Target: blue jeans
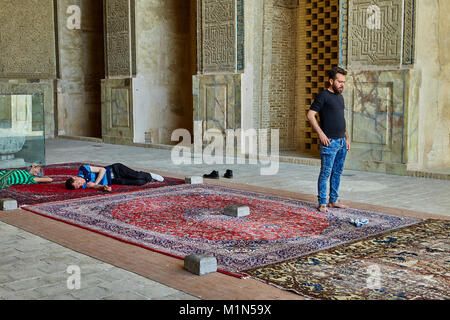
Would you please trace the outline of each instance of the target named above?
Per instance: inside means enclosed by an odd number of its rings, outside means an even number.
[[[340,180],[347,154],[346,138],[341,138],[339,139],[329,139],[331,143],[327,148],[322,143],[320,147],[321,163],[321,169],[318,181],[318,195],[319,205],[327,205],[327,189],[329,179],[330,181],[330,186],[329,203],[336,203],[338,200],[338,192],[340,184]]]

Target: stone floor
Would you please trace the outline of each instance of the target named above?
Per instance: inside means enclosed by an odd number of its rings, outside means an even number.
[[[21,299],[42,299],[47,300],[70,299],[170,299],[177,300],[198,298],[68,249],[4,223],[0,223],[0,299],[14,300]],[[104,163],[121,162],[132,167],[188,175],[202,175],[218,169],[222,176],[226,169],[232,169],[235,176],[233,182],[308,194],[316,194],[316,182],[319,171],[319,167],[284,163],[280,163],[278,174],[270,176],[260,176],[261,165],[240,164],[222,165],[175,165],[171,160],[171,150],[132,147],[63,139],[47,140],[46,156],[47,164],[84,161]],[[343,175],[340,194],[342,201],[350,201],[411,210],[440,215],[450,216],[450,181],[389,175],[346,170]],[[79,266],[83,271],[82,286],[80,290],[67,290],[67,267],[71,265]]]

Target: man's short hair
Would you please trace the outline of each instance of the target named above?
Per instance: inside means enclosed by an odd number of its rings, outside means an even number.
[[[336,80],[337,76],[337,74],[341,74],[345,76],[347,75],[347,71],[344,69],[340,67],[334,67],[333,69],[329,71],[329,79]]]
[[[42,167],[38,166],[40,167],[40,169],[36,176],[38,177],[42,177],[44,176],[44,172]],[[31,174],[32,166],[31,166],[27,168],[27,172]]]
[[[65,182],[66,189],[71,190],[75,190],[75,186],[73,185],[75,181],[75,179],[73,178],[68,178],[70,179],[66,180],[66,184]]]

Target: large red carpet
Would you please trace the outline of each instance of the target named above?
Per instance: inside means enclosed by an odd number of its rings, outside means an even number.
[[[156,189],[58,202],[23,207],[26,210],[149,249],[180,258],[194,253],[212,255],[217,258],[220,271],[226,273],[240,276],[243,270],[278,262],[360,239],[419,222],[415,219],[353,209],[347,210],[333,209],[327,215],[315,211],[315,204],[288,198],[209,185],[179,185]],[[223,215],[224,208],[236,204],[250,206],[251,215],[244,218],[234,218]],[[359,229],[350,223],[351,218],[369,218],[370,223]]]
[[[104,195],[105,192],[93,189],[75,190],[67,190],[65,187],[65,182],[69,177],[77,175],[78,169],[83,163],[68,163],[66,164],[60,164],[43,166],[45,176],[51,177],[54,181],[48,184],[20,185],[15,185],[0,191],[0,198],[11,198],[17,200],[19,206],[36,204],[57,201],[62,201],[71,199],[75,199],[92,196]],[[164,182],[155,182],[147,184],[143,186],[129,186],[115,185],[111,186],[113,194],[143,190],[162,187],[175,185],[184,183],[184,180],[166,177]]]

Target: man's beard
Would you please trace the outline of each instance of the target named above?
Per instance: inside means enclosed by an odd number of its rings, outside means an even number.
[[[342,93],[344,89],[345,88],[339,89],[337,86],[333,85],[332,87],[335,94],[342,94]]]

